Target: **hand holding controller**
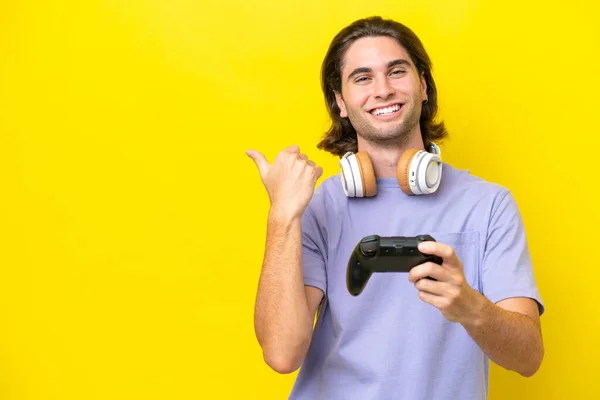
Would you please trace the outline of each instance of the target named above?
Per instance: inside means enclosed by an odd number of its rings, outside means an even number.
[[[438,256],[421,253],[417,248],[420,243],[426,241],[436,241],[431,235],[420,235],[413,237],[398,236],[394,237],[381,237],[377,235],[372,235],[364,238],[358,243],[351,255],[347,268],[347,287],[350,294],[357,297],[363,290],[373,272],[408,272],[415,266],[428,262],[433,262],[441,265],[443,260]]]

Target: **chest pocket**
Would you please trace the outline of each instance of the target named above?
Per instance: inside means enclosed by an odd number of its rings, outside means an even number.
[[[479,253],[480,239],[480,233],[477,231],[469,231],[467,232],[430,232],[431,236],[438,242],[451,246],[462,263],[463,264],[464,274],[468,284],[474,289],[480,293],[482,292],[480,273]]]

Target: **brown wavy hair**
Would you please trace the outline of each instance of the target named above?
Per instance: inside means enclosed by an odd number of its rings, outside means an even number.
[[[427,148],[431,142],[439,142],[449,135],[443,121],[434,122],[438,110],[436,85],[432,76],[432,63],[420,40],[412,30],[400,23],[390,19],[384,19],[378,16],[374,16],[358,20],[341,30],[333,39],[323,61],[321,69],[321,85],[325,98],[327,108],[332,124],[317,147],[340,157],[349,151],[357,153],[357,134],[349,119],[340,117],[340,110],[336,101],[335,92],[341,93],[341,73],[344,56],[347,49],[355,40],[366,37],[387,36],[397,40],[399,44],[405,48],[418,71],[419,75],[423,74],[427,85],[427,102],[423,104],[420,119],[421,132],[424,145]]]

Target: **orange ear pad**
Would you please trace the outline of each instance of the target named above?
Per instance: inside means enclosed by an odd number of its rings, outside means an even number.
[[[373,166],[368,153],[364,152],[357,152],[355,155],[358,165],[360,169],[360,173],[365,197],[371,197],[376,195],[377,193],[376,179]]]
[[[409,183],[409,168],[412,160],[415,155],[420,149],[412,148],[406,150],[402,155],[397,165],[397,169],[396,173],[397,175],[397,179],[400,185],[402,191],[409,195],[413,195]]]

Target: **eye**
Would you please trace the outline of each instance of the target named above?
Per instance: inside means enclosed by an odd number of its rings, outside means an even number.
[[[355,81],[356,83],[360,83],[365,82],[368,78],[365,76],[361,76],[363,77],[358,77]]]
[[[391,74],[392,75],[398,76],[404,74],[405,72],[405,70],[400,69],[396,69],[392,71]]]

